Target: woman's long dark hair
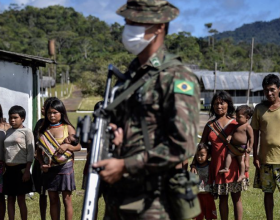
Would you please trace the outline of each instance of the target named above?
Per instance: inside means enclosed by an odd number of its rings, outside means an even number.
[[[74,127],[71,123],[67,115],[66,109],[62,101],[58,99],[55,99],[51,101],[45,106],[45,118],[43,123],[40,129],[39,128],[39,133],[43,134],[47,129],[50,125],[51,124],[49,120],[48,121],[47,113],[49,108],[52,108],[58,111],[61,115],[61,121],[64,125],[65,124],[72,126],[74,129]]]
[[[235,110],[232,99],[230,95],[230,94],[225,91],[219,91],[214,94],[214,95],[211,102],[211,107],[209,111],[209,116],[210,118],[214,116],[217,117],[219,116],[215,114],[214,108],[214,104],[215,100],[220,99],[220,100],[225,102],[229,105],[228,106],[227,116],[232,118],[235,111]]]
[[[0,122],[1,124],[4,120],[3,116],[3,112],[1,104],[0,105]]]

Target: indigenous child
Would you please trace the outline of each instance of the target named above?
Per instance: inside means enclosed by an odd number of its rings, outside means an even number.
[[[203,143],[200,143],[197,148],[197,151],[195,156],[196,162],[197,160],[196,166],[197,174],[199,175],[200,181],[198,198],[199,198],[201,209],[201,214],[194,219],[198,220],[203,220],[204,218],[208,220],[213,219],[217,219],[216,208],[214,200],[214,198],[210,193],[210,186],[208,183],[209,169],[210,147]]]
[[[246,178],[245,173],[245,167],[244,156],[246,152],[249,154],[253,146],[254,138],[253,130],[249,123],[248,122],[252,116],[253,115],[253,111],[249,106],[245,105],[240,105],[236,110],[236,120],[238,123],[235,129],[232,134],[227,137],[227,141],[232,145],[227,146],[229,147],[225,162],[225,168],[219,171],[219,173],[225,173],[229,172],[229,168],[233,157],[236,157],[240,166],[240,174],[238,178],[237,182],[241,182],[242,180]]]
[[[41,169],[43,170],[45,179],[44,184],[45,189],[48,190],[50,205],[50,209],[51,219],[55,220],[60,218],[59,199],[59,194],[61,191],[64,207],[65,219],[72,220],[73,218],[72,193],[76,188],[73,164],[73,153],[81,149],[81,145],[73,146],[70,144],[62,144],[63,140],[68,136],[75,133],[74,127],[69,120],[64,104],[60,99],[49,102],[45,108],[45,119],[39,131],[39,139],[38,158],[41,165]],[[42,150],[50,157],[52,158],[51,167],[44,164],[42,156]],[[53,154],[57,151],[57,154]]]
[[[32,182],[30,176],[30,169],[34,156],[34,137],[32,131],[29,129],[24,127],[23,125],[26,115],[25,109],[20,106],[12,106],[9,111],[9,122],[12,128],[8,129],[6,133],[6,137],[4,141],[4,159],[6,166],[6,171],[4,175],[3,182],[4,182],[3,187],[4,194],[8,196],[8,215],[10,220],[15,220],[15,203],[17,199],[19,207],[21,218],[23,220],[27,220],[27,208],[25,200],[25,195],[32,191]]]
[[[39,129],[42,125],[44,121],[44,118],[40,118],[37,122],[33,131],[34,138],[35,142],[35,160],[33,165],[32,176],[34,182],[35,190],[39,195],[39,204],[40,210],[41,220],[45,220],[46,219],[47,199],[46,191],[43,186],[44,184],[44,177],[42,174],[41,166],[38,160],[37,154],[38,144]],[[45,108],[50,101],[58,99],[55,97],[50,97],[45,100],[45,101],[41,109],[41,114],[45,116]],[[59,206],[60,208],[60,203]]]
[[[79,140],[77,136],[75,134],[71,134],[64,139],[62,144],[70,144],[74,146],[77,146],[79,144]]]

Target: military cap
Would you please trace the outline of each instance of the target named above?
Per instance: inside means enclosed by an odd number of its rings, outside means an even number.
[[[127,0],[127,4],[124,5],[118,9],[116,13],[119,15],[124,17],[134,22],[141,23],[155,24],[166,23],[174,19],[178,16],[179,12],[179,9],[165,0]]]

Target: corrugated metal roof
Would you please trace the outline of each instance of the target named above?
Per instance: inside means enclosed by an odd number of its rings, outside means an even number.
[[[37,63],[37,66],[45,66],[46,63],[52,64],[56,64],[56,61],[55,61],[51,59],[37,56],[29,55],[18,53],[8,51],[0,50],[0,59],[14,61],[14,62],[27,63],[33,62]]]
[[[216,89],[219,90],[247,90],[248,88],[248,82],[249,72],[242,71],[238,72],[225,72],[217,71],[216,84]],[[204,70],[193,70],[194,72],[199,78],[202,82],[204,86],[205,90],[213,90],[214,88],[214,71]],[[262,87],[262,83],[263,79],[266,75],[270,74],[272,74],[268,72],[266,73],[256,73],[252,72],[251,76],[250,85],[250,89],[254,89],[257,88]],[[279,76],[280,78],[280,73],[273,73],[274,74]]]

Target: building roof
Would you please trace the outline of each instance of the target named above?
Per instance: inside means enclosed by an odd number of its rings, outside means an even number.
[[[35,65],[36,66],[41,66],[43,67],[47,64],[45,63],[52,64],[56,64],[56,61],[55,61],[51,59],[37,56],[29,55],[13,52],[8,51],[0,50],[0,60],[4,60],[8,61],[21,63],[24,65],[31,66]]]
[[[232,72],[225,72],[217,71],[216,82],[216,89],[219,90],[247,90],[248,88],[248,81],[249,73],[248,71]],[[214,88],[214,82],[215,78],[214,71],[206,70],[193,70],[193,71],[198,77],[203,84],[205,90],[213,90]],[[258,73],[252,72],[250,82],[250,88],[253,92],[262,90],[262,83],[263,79],[266,75],[270,74],[272,74],[268,72]],[[272,73],[274,74],[279,76],[280,78],[280,73]]]

